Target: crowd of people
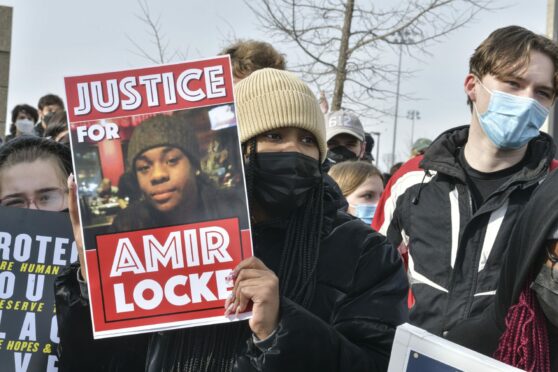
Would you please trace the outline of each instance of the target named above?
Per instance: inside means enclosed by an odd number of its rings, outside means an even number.
[[[220,52],[231,56],[235,97],[250,212],[240,224],[251,222],[254,256],[241,262],[233,272],[234,287],[223,312],[243,312],[251,302],[253,317],[247,321],[99,340],[93,340],[77,197],[64,101],[51,93],[41,98],[36,108],[24,103],[12,109],[10,132],[0,150],[0,205],[67,213],[72,222],[80,260],[66,267],[56,280],[55,288],[60,340],[58,351],[60,371],[387,371],[396,326],[406,322],[527,371],[558,371],[558,182],[555,140],[540,130],[555,101],[558,87],[558,46],[553,41],[516,25],[495,30],[474,50],[463,86],[471,114],[470,124],[447,130],[432,141],[422,137],[414,143],[410,159],[384,175],[374,164],[372,136],[365,132],[358,114],[345,109],[329,112],[323,93],[320,100],[296,74],[289,72],[285,57],[269,43],[243,40]],[[130,183],[136,185],[136,197],[112,221],[116,232],[143,229],[176,217],[211,219],[213,204],[227,205],[231,210],[243,209],[234,198],[219,199],[201,174],[197,137],[173,115],[148,118],[137,127],[127,146],[126,173]],[[150,190],[159,182],[169,182],[177,192],[161,203]],[[113,195],[110,182],[103,181],[98,192]]]

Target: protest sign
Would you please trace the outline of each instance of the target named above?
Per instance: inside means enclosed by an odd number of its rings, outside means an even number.
[[[233,284],[226,278],[238,263],[253,255],[243,171],[243,161],[237,128],[229,56],[155,67],[66,78],[65,83],[81,222],[85,246],[87,273],[94,337],[99,338],[226,322],[247,318],[249,311],[234,319],[224,317],[224,304]]]
[[[397,328],[389,363],[388,372],[421,372],[425,371],[440,372],[481,371],[488,372],[522,371],[514,367],[505,364],[499,361],[434,335],[418,327],[405,323]]]
[[[55,309],[54,290],[54,279],[64,266],[77,260],[77,253],[69,217],[67,213],[35,211],[26,209],[0,207],[0,369],[4,372],[37,372],[44,371],[53,372],[58,370],[58,360],[56,356],[56,349],[59,341]]]

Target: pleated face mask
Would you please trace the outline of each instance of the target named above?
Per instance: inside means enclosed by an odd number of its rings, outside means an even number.
[[[322,177],[318,160],[297,152],[262,152],[257,154],[256,163],[254,167],[254,198],[262,207],[270,209],[273,215],[285,215],[304,204],[308,197],[311,190],[320,182]]]
[[[531,287],[535,291],[539,303],[547,319],[556,327],[558,327],[558,270],[550,268],[544,264]]]
[[[477,80],[484,89],[491,94],[491,97],[486,112],[480,115],[475,103],[474,106],[475,111],[481,126],[484,132],[493,143],[500,149],[516,149],[525,145],[532,139],[539,135],[539,130],[549,114],[549,110],[536,100],[528,97],[518,96],[495,90],[492,91],[485,87],[480,80]]]
[[[365,223],[368,225],[372,225],[372,220],[374,216],[376,210],[377,204],[357,204],[355,205],[351,205],[355,210],[355,217],[359,218],[360,219]]]

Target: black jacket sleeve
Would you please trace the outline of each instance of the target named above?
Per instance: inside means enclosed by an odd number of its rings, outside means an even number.
[[[272,345],[266,350],[262,351],[249,340],[247,356],[254,371],[386,371],[396,326],[407,320],[406,297],[408,286],[401,259],[398,254],[386,240],[378,234],[374,233],[365,242],[365,248],[360,256],[349,291],[338,299],[328,323],[297,304],[285,298],[281,299],[280,315],[281,319]]]
[[[92,325],[88,300],[82,298],[77,278],[78,262],[64,268],[55,281],[55,296],[59,337],[60,341],[58,351],[60,372],[73,371],[109,371],[113,372],[120,371],[125,372],[143,371],[145,364],[145,353],[147,336],[143,335],[129,336],[97,340],[93,340]]]
[[[500,337],[505,332],[502,323],[496,320],[495,303],[493,302],[484,312],[477,316],[463,321],[451,329],[445,337],[451,341],[488,356],[492,358],[498,347]]]

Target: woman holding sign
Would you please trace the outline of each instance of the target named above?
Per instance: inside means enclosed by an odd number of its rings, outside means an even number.
[[[244,312],[251,303],[253,316],[248,322],[239,322],[151,334],[144,364],[147,371],[386,371],[396,326],[407,320],[406,296],[408,287],[401,259],[386,239],[361,222],[338,210],[329,188],[324,184],[320,166],[326,156],[324,117],[312,92],[300,79],[288,72],[263,68],[235,85],[240,131],[246,160],[246,181],[250,203],[255,257],[242,261],[231,274],[234,287],[223,311],[230,316]],[[62,356],[62,366],[71,359],[79,360],[80,355],[70,353]],[[76,333],[79,328],[90,324],[76,325]]]

